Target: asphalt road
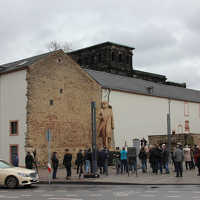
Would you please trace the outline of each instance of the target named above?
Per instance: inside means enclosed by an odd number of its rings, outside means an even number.
[[[133,200],[131,199],[138,200],[163,200],[167,199],[174,200],[172,199],[189,200],[187,199],[194,200],[200,200],[200,186],[173,186],[140,186],[121,186],[93,185],[95,186],[89,185],[39,185],[29,188],[21,188],[10,190],[11,189],[0,188],[0,200],[12,199],[27,200],[118,200],[116,199],[125,200]]]

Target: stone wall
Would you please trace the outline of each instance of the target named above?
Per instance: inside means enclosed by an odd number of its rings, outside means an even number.
[[[187,144],[191,146],[195,145],[200,145],[200,134],[189,133],[184,133],[180,134],[172,134],[171,137],[171,143],[172,149],[177,143],[181,143],[183,146]],[[150,135],[152,136],[148,136],[149,144],[153,145],[156,144],[163,144],[163,143],[167,144],[168,142],[168,136],[166,135]]]
[[[73,160],[75,159],[75,155],[80,148],[83,149],[87,148],[91,146],[91,101],[95,101],[97,105],[97,113],[99,112],[101,97],[101,87],[68,56],[61,51],[56,51],[30,66],[27,73],[28,91],[27,95],[28,99],[27,108],[27,122],[26,145],[26,151],[36,149],[37,153],[37,158],[40,165],[46,165],[48,160],[46,132],[48,128],[50,128],[52,137],[51,138],[51,151],[57,151],[60,162],[61,165],[65,149],[68,148],[73,155]]]

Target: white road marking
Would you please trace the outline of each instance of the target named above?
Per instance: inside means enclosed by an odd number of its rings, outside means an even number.
[[[31,197],[33,195],[25,194],[20,195],[23,197]]]
[[[47,198],[50,200],[84,200],[82,199],[69,198],[60,198],[57,197],[53,198]]]
[[[64,196],[69,197],[77,197],[79,195],[75,194],[67,194]]]
[[[168,193],[180,193],[180,191],[168,191]]]
[[[156,193],[159,192],[154,190],[152,191],[148,191],[148,190],[144,192],[149,193]]]
[[[43,190],[35,190],[34,192],[40,193],[45,192],[47,191]]]
[[[20,197],[18,196],[8,196],[4,198],[11,199],[18,199]]]
[[[119,197],[125,197],[129,196],[129,194],[124,192],[113,192],[113,195]]]
[[[200,199],[200,197],[199,196],[195,196],[191,198],[197,199]]]
[[[88,196],[93,197],[101,197],[103,195],[101,194],[91,194]]]
[[[40,196],[47,197],[51,197],[56,195],[50,194],[44,194]]]
[[[157,195],[144,194],[139,195],[142,197],[155,197]]]
[[[178,195],[174,196],[166,196],[169,198],[180,198],[180,196]]]
[[[200,193],[200,191],[193,191],[193,193]]]
[[[5,196],[4,195],[0,195],[0,198],[5,198]]]

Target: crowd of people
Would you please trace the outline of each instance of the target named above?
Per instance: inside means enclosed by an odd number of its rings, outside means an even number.
[[[173,171],[176,172],[176,177],[182,177],[183,173],[184,163],[185,165],[185,170],[192,170],[198,167],[198,176],[200,176],[200,148],[196,145],[192,148],[187,145],[184,147],[180,144],[174,147],[173,151],[169,152],[167,147],[165,144],[159,145],[151,145],[143,144],[140,149],[138,153],[134,156],[129,153],[124,146],[121,150],[116,147],[116,151],[112,152],[112,164],[114,164],[116,170],[116,174],[125,174],[131,171],[137,173],[138,166],[143,173],[151,172],[152,174],[156,174],[160,173],[171,174],[169,165],[170,163],[174,166]],[[92,152],[90,148],[86,150],[82,150],[80,149],[75,158],[76,172],[79,177],[92,174],[97,173],[108,175],[108,171],[111,153],[106,147],[96,152],[96,165],[94,169],[93,166],[92,157]],[[62,163],[66,170],[66,179],[70,179],[72,172],[72,155],[69,150],[70,149],[65,149],[65,154]],[[56,180],[56,176],[59,165],[59,160],[57,156],[57,152],[53,152],[51,159],[53,172],[52,173],[52,178]],[[26,168],[32,169],[34,165],[34,157],[28,151],[25,160]]]

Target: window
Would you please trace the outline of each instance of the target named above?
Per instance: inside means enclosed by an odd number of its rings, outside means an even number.
[[[51,99],[49,102],[50,105],[53,105],[54,103],[55,102]]]
[[[184,102],[184,116],[189,116],[189,103],[188,102]]]
[[[111,57],[112,61],[116,60],[115,59],[115,55],[114,52],[112,52]]]
[[[10,136],[17,135],[18,135],[18,121],[10,121]]]
[[[101,62],[102,60],[102,56],[100,52],[98,56],[98,61]]]
[[[188,132],[190,131],[189,122],[189,120],[185,120],[185,131]]]
[[[18,166],[18,160],[19,162],[18,153],[18,145],[10,145],[10,161],[14,166]]]
[[[122,56],[123,55],[119,54],[119,62],[122,62]]]
[[[126,64],[129,64],[129,55],[127,55],[126,58]]]

